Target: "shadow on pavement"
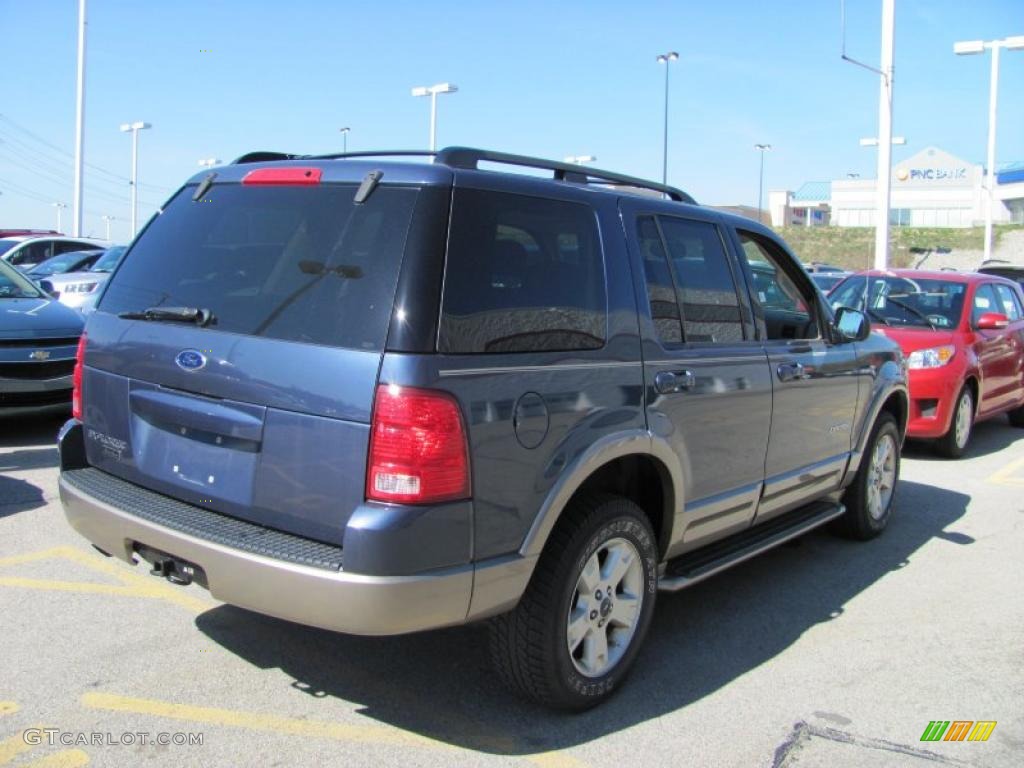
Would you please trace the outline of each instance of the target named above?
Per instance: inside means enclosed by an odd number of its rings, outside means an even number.
[[[303,627],[224,605],[198,616],[196,626],[213,641],[262,669],[279,668],[295,681],[290,684],[314,697],[333,697],[354,703],[369,718],[433,739],[492,754],[521,755],[568,748],[675,711],[713,693],[781,653],[815,625],[841,617],[846,603],[888,574],[905,566],[918,549],[936,537],[964,546],[974,542],[968,535],[943,533],[945,528],[963,516],[970,498],[957,492],[905,481],[900,486],[897,511],[885,535],[869,543],[848,542],[819,531],[806,535],[795,545],[778,548],[681,593],[660,596],[651,631],[629,680],[612,700],[590,712],[575,716],[554,714],[517,699],[504,689],[490,668],[485,627],[478,625],[392,638],[353,637]]]
[[[27,481],[0,475],[0,519],[14,514],[45,506],[46,502],[41,488]]]
[[[998,453],[1006,448],[1024,440],[1024,429],[1012,427],[1005,416],[1001,415],[976,424],[963,458],[968,459]],[[909,458],[928,461],[949,462],[954,466],[957,460],[944,458],[934,453],[932,441],[916,440],[908,440],[904,446],[903,455]]]

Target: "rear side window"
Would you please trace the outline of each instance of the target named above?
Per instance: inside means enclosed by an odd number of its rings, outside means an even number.
[[[606,333],[606,298],[603,260],[594,211],[586,205],[511,194],[457,189],[454,195],[444,286],[438,350],[445,353],[492,353],[587,350],[603,347]]]
[[[678,291],[683,321],[683,335],[687,343],[720,343],[742,341],[744,337],[741,312],[735,283],[718,229],[713,223],[669,217],[659,217]]]
[[[362,204],[354,205],[355,185],[279,186],[260,187],[225,184],[212,187],[201,202],[192,201],[192,187],[183,191],[156,217],[129,252],[102,299],[99,310],[116,313],[162,306],[209,308],[215,318],[213,329],[283,340],[370,350],[383,350],[408,228],[417,198],[416,189],[381,186]]]
[[[1014,291],[1008,286],[999,284],[995,286],[1004,314],[1008,317],[1011,322],[1016,322],[1020,320],[1024,317],[1019,300]]]

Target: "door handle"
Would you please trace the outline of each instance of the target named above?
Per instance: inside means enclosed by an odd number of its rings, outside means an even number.
[[[779,365],[777,369],[778,378],[783,382],[797,380],[801,380],[809,378],[809,374],[807,373],[804,365],[798,362],[794,363],[788,363]]]
[[[696,377],[690,370],[681,370],[679,371],[662,371],[657,373],[654,380],[655,390],[660,394],[669,394],[676,393],[693,388],[696,382]]]

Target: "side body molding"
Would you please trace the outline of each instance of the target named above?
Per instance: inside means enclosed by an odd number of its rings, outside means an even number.
[[[553,528],[572,496],[594,472],[613,460],[632,455],[647,456],[656,460],[665,476],[665,499],[664,530],[654,532],[671,548],[677,531],[682,531],[682,526],[677,523],[683,511],[683,474],[678,458],[666,441],[646,430],[636,429],[605,436],[592,444],[565,469],[540,509],[519,550],[521,557],[535,557],[540,554]]]

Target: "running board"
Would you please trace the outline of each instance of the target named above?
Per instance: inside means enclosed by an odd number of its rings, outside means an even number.
[[[822,525],[844,513],[845,507],[838,503],[823,501],[805,506],[717,542],[683,555],[668,562],[663,575],[659,579],[659,590],[671,592],[679,591],[734,565],[753,557]]]

